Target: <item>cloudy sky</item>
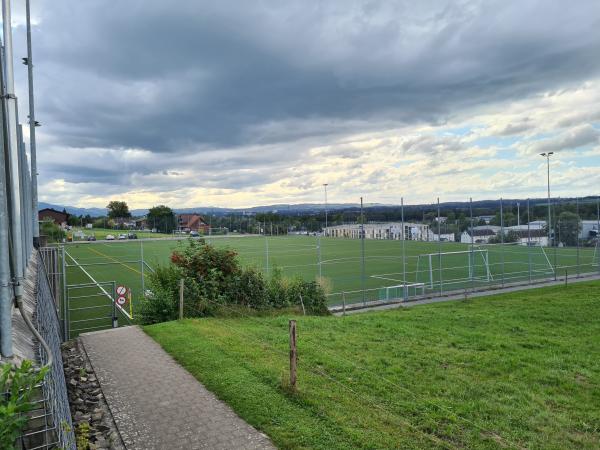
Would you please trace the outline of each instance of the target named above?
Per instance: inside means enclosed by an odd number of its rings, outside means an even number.
[[[552,171],[553,192],[560,196],[598,194],[600,190],[600,3],[596,0],[571,2],[546,0],[495,1],[291,0],[220,1],[180,0],[173,2],[154,0],[100,1],[32,0],[37,119],[44,125],[38,129],[40,200],[77,206],[105,206],[109,199],[125,199],[135,208],[164,203],[179,207],[204,205],[241,207],[277,203],[320,202],[323,198],[322,183],[329,183],[329,202],[356,202],[362,194],[367,202],[398,203],[402,195],[408,203],[456,200],[545,195],[545,160],[537,154],[553,150]],[[15,5],[14,26],[17,92],[23,112],[27,106],[26,69],[19,61],[25,54],[24,12]]]

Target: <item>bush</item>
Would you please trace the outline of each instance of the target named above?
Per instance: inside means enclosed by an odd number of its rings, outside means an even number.
[[[151,294],[143,297],[139,308],[139,312],[142,322],[146,324],[150,324],[173,320],[177,319],[178,311],[179,287],[179,281],[182,277],[181,270],[175,266],[160,266],[152,273],[148,274],[148,281],[151,288]]]
[[[298,277],[292,278],[283,277],[280,270],[275,269],[272,276],[268,279],[256,268],[242,268],[235,252],[228,249],[218,249],[202,240],[189,240],[186,246],[173,252],[170,265],[158,268],[155,273],[149,276],[149,284],[152,294],[142,301],[140,312],[142,322],[148,324],[177,319],[178,315],[179,293],[179,279],[184,278],[184,316],[189,317],[198,317],[220,315],[225,310],[239,307],[255,310],[280,309],[301,306],[302,301],[307,314],[328,314],[324,289],[315,282],[307,282]]]
[[[47,236],[48,242],[61,242],[66,237],[66,233],[61,227],[57,225],[52,221],[46,220],[40,223],[40,235]]]

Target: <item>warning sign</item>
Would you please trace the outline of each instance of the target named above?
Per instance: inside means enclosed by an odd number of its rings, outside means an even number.
[[[119,285],[116,289],[116,293],[120,296],[124,296],[127,292],[127,288],[125,286]]]
[[[122,296],[119,296],[117,299],[117,303],[121,306],[125,305],[125,304],[127,301],[126,297]]]

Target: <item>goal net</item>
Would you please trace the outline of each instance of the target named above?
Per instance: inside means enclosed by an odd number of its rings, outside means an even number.
[[[406,283],[397,285],[383,287],[379,289],[379,300],[384,301],[388,300],[405,299],[407,298],[425,294],[425,283]]]
[[[422,283],[426,286],[431,289],[442,283],[450,288],[454,287],[459,288],[467,282],[472,281],[478,281],[489,282],[493,280],[493,275],[490,267],[489,254],[487,249],[473,249],[472,250],[445,252],[431,253],[419,255],[417,261],[416,274],[417,282]]]

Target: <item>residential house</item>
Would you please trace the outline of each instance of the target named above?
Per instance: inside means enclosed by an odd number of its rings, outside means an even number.
[[[63,210],[62,212],[51,208],[45,208],[38,211],[38,221],[51,221],[57,225],[58,225],[66,229],[69,216],[70,215]]]
[[[487,225],[483,226],[477,226],[467,230],[462,233],[460,239],[460,243],[466,243],[487,244],[493,238],[497,236],[501,229],[502,228],[498,226]]]
[[[180,214],[177,216],[178,230],[183,232],[187,232],[194,231],[204,234],[209,234],[209,225],[205,221],[203,217],[198,214],[194,213],[189,214]]]

